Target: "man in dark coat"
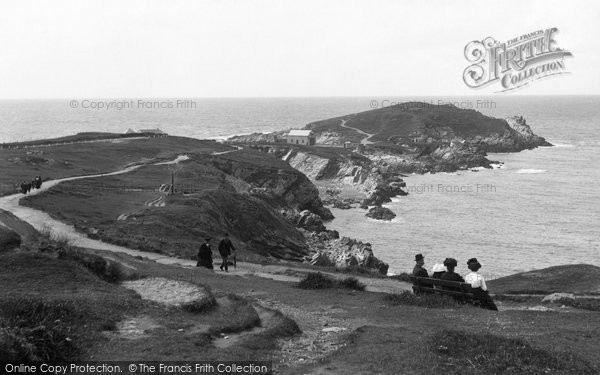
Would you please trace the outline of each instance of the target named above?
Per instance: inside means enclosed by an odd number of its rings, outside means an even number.
[[[413,276],[420,277],[429,277],[427,270],[423,267],[424,263],[424,256],[421,254],[417,254],[415,257],[416,264],[412,271]]]
[[[222,258],[222,262],[220,266],[221,270],[225,269],[226,272],[228,272],[228,258],[232,253],[235,249],[230,239],[229,240],[229,235],[230,234],[226,233],[224,238],[221,240],[218,246],[218,250]]]
[[[443,273],[440,277],[441,280],[444,280],[458,282],[465,282],[465,280],[458,274],[454,272],[457,263],[456,259],[452,258],[446,258],[443,263],[446,267],[447,271]],[[444,289],[448,290],[461,291],[461,289],[457,287],[444,287]]]
[[[209,269],[213,269],[212,249],[210,243],[211,238],[207,237],[204,243],[200,246],[198,254],[198,258],[197,267],[203,266]]]

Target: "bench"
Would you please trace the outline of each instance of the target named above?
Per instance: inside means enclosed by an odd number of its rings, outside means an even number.
[[[477,300],[472,291],[471,285],[467,283],[450,281],[432,278],[410,276],[410,279],[413,283],[413,292],[416,294],[429,294],[436,293],[448,295],[464,302],[473,302]]]

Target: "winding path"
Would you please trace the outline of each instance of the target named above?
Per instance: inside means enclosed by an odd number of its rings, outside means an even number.
[[[372,144],[375,143],[369,140],[369,139],[373,137],[376,134],[373,134],[367,133],[357,128],[351,127],[344,124],[348,121],[346,120],[341,120],[340,126],[349,129],[353,130],[363,135],[365,135],[368,137],[361,139],[361,144],[365,145]]]
[[[143,257],[161,264],[175,265],[187,268],[196,267],[196,261],[167,256],[151,252],[146,252],[112,244],[89,238],[76,230],[74,226],[62,222],[53,218],[43,211],[20,205],[18,201],[25,196],[19,193],[0,198],[0,209],[10,212],[20,219],[28,223],[38,230],[50,230],[52,234],[68,240],[75,246],[92,249]],[[282,275],[289,267],[285,265],[264,265],[242,262],[238,262],[238,269],[233,269],[224,275],[249,275],[281,281],[298,282],[302,277],[303,272],[299,272],[298,275]],[[37,195],[63,182],[81,179],[118,175],[130,172],[146,165],[165,165],[172,164],[176,161],[188,160],[180,157],[171,162],[133,165],[118,171],[93,175],[70,177],[60,179],[45,181],[40,189],[33,190],[28,195]],[[410,284],[392,280],[357,276],[357,278],[367,286],[366,290],[374,292],[396,293],[402,290],[410,290]],[[337,278],[348,276],[343,274],[323,272]],[[121,216],[117,220],[127,219]],[[311,272],[307,268],[305,272]],[[227,152],[238,151],[232,150]]]

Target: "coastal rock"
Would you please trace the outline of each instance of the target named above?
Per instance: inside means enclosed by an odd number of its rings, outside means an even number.
[[[329,259],[327,255],[321,252],[318,252],[313,255],[311,260],[310,261],[311,264],[315,266],[330,267],[334,265],[334,263]]]
[[[307,210],[303,210],[305,211],[300,212],[298,220],[296,223],[296,226],[310,231],[319,232],[325,231],[325,227],[323,224],[321,217]]]
[[[315,262],[323,264],[332,265],[340,269],[349,269],[360,268],[366,270],[371,270],[383,274],[387,274],[389,265],[375,257],[370,243],[365,243],[347,237],[343,237],[339,239],[325,241],[315,234],[309,233],[305,231],[304,233],[307,238],[310,247],[312,251],[319,255],[310,259],[311,263],[315,258]]]
[[[369,211],[365,216],[369,217],[373,219],[380,220],[389,221],[396,217],[395,213],[389,209],[384,207],[374,207],[369,210]]]
[[[11,250],[17,248],[21,245],[21,236],[12,230],[0,224],[0,252],[5,251]]]

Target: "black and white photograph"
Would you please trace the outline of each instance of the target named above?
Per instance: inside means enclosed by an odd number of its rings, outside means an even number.
[[[590,0],[557,1],[261,0],[1,0],[0,5],[0,374],[285,374],[600,374],[600,39],[598,35],[600,3]]]

